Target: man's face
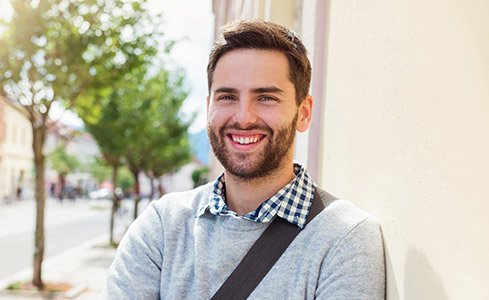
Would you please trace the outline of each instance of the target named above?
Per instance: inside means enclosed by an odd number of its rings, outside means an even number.
[[[208,101],[208,132],[210,141],[215,154],[224,167],[230,174],[243,179],[251,179],[265,177],[285,164],[292,161],[295,130],[303,131],[307,129],[310,119],[312,101],[309,97],[298,108],[295,99],[295,88],[289,77],[289,65],[286,57],[282,52],[251,49],[239,49],[227,53],[220,58],[215,69],[211,91]]]

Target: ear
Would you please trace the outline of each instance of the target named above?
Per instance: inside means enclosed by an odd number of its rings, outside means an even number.
[[[308,95],[302,102],[299,107],[298,110],[298,119],[296,129],[300,132],[305,132],[308,128],[311,121],[312,113],[312,111],[313,99],[311,95]]]

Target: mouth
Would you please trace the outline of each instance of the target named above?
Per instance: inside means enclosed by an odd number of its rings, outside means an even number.
[[[265,134],[242,135],[244,134],[227,134],[227,136],[231,142],[231,144],[240,149],[250,149],[259,144],[265,138]]]

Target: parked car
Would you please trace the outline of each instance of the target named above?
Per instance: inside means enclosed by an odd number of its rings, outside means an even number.
[[[92,199],[109,199],[112,197],[112,193],[109,189],[105,188],[101,188],[101,189],[93,191],[89,193],[89,198]]]

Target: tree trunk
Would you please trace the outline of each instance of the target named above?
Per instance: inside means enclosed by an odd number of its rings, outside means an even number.
[[[153,175],[150,178],[151,187],[150,198],[151,201],[154,200],[155,196],[155,179]]]
[[[117,165],[113,165],[112,168],[112,180],[113,186],[112,205],[110,223],[109,245],[114,245],[116,244],[114,238],[114,231],[115,215],[118,208],[120,204],[120,200],[117,195],[116,193],[117,179],[117,175],[118,169]]]
[[[134,190],[135,194],[134,205],[134,216],[133,214],[134,220],[137,218],[138,214],[138,205],[141,199],[140,194],[139,174],[139,170],[136,170],[132,169],[131,171],[133,175],[134,179]]]
[[[45,190],[45,181],[44,177],[45,167],[45,158],[43,152],[45,133],[45,126],[37,127],[33,126],[32,128],[33,132],[33,146],[35,166],[35,189],[36,211],[35,245],[34,253],[33,272],[33,285],[40,289],[43,287],[42,274],[42,265],[44,253],[44,243],[45,239],[44,234],[44,223],[45,201],[46,197]]]
[[[62,172],[61,171],[58,175],[59,188],[59,192],[58,197],[61,203],[63,200],[65,195],[66,183],[66,173]]]
[[[161,176],[160,176],[158,181],[159,183],[158,182],[159,194],[159,198],[160,198],[165,194],[165,190],[163,184],[163,180]]]

